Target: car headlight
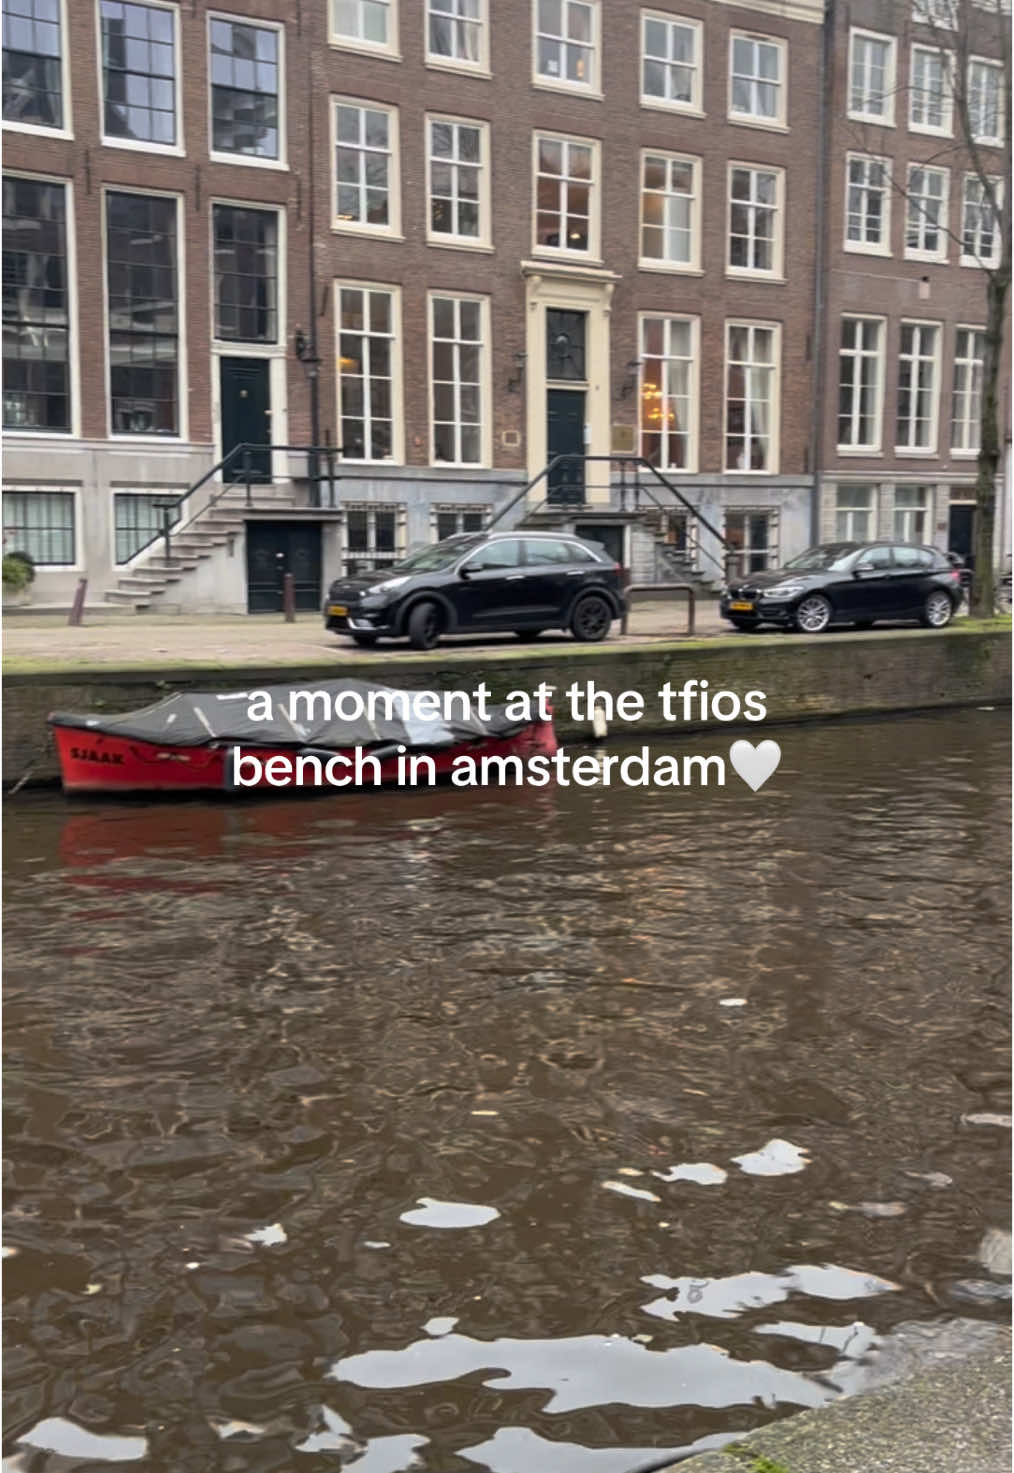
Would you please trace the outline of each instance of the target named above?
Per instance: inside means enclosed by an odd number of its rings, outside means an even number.
[[[803,591],[804,586],[801,582],[789,580],[762,591],[761,595],[762,599],[776,601],[787,601],[793,598]]]
[[[390,592],[396,590],[408,581],[408,575],[405,575],[392,578],[371,587],[365,591],[367,597]]]

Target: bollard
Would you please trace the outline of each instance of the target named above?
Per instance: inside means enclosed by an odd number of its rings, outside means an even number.
[[[86,578],[79,578],[72,606],[68,619],[68,625],[76,627],[81,625],[88,581]]]
[[[295,606],[294,577],[290,571],[283,574],[283,606],[285,622],[295,622]]]

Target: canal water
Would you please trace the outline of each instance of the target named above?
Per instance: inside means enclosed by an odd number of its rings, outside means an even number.
[[[731,775],[724,790],[446,790],[236,803],[113,805],[26,793],[6,804],[6,1469],[45,1473],[122,1462],[167,1473],[312,1469],[631,1473],[668,1452],[704,1447],[854,1388],[893,1346],[971,1338],[1007,1317],[1009,1289],[1008,894],[1008,714],[982,711],[778,730],[783,764],[756,796]],[[723,735],[674,750],[722,750]]]

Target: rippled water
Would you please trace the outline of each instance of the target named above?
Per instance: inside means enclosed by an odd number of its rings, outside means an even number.
[[[1007,958],[1009,763],[1005,713],[961,714],[781,731],[783,766],[764,790],[571,790],[403,793],[242,804],[103,805],[24,795],[6,805],[6,1468],[42,1473],[121,1460],[170,1473],[353,1466],[360,1472],[628,1473],[668,1451],[708,1445],[851,1388],[859,1361],[902,1334],[1006,1318],[1009,1136]]]

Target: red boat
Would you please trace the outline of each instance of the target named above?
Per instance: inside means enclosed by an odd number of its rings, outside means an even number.
[[[120,715],[57,713],[49,715],[65,791],[113,793],[269,790],[281,793],[291,788],[343,789],[401,783],[415,770],[419,786],[450,775],[458,758],[552,755],[557,749],[552,720],[507,718],[504,707],[483,708],[461,693],[411,692],[351,679],[317,683],[311,690],[283,685],[237,693],[179,693],[141,710]],[[421,701],[444,705],[437,715],[418,712]]]

